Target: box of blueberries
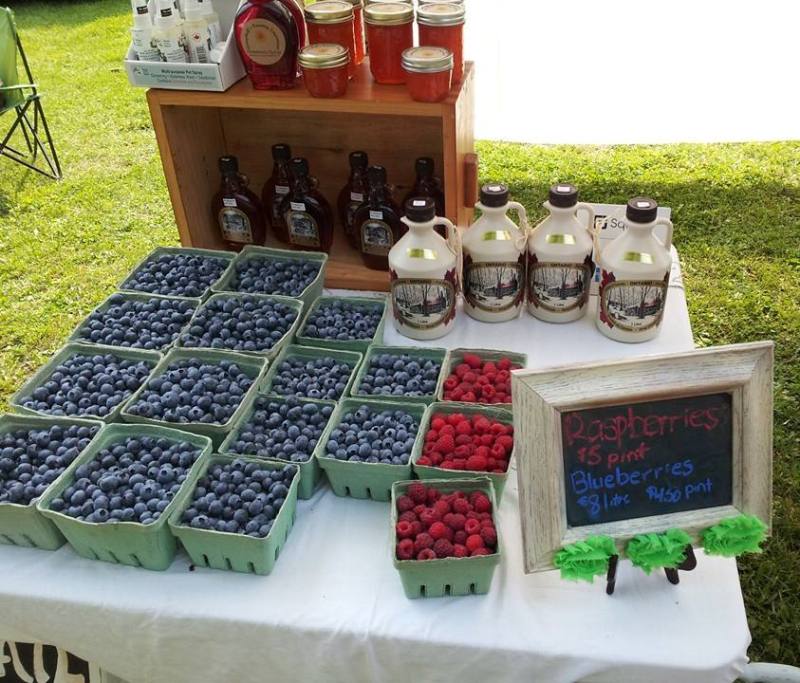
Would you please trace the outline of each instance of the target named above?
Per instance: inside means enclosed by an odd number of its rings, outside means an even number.
[[[295,466],[280,461],[213,456],[204,462],[200,470],[191,476],[188,493],[169,520],[170,530],[181,542],[195,565],[211,568],[266,575],[271,572],[295,520],[299,475]],[[229,506],[236,508],[231,519],[227,519],[222,501],[226,495]]]
[[[165,297],[129,292],[116,292],[98,306],[76,328],[68,340],[100,345],[151,350],[163,352],[172,346],[191,319],[201,302],[199,298]]]
[[[111,422],[116,421],[120,414],[124,403],[145,381],[162,357],[158,352],[135,349],[101,347],[80,343],[68,343],[28,379],[18,391],[11,396],[9,403],[17,412],[33,415],[80,417]]]
[[[206,437],[163,427],[115,424],[105,426],[97,437],[72,464],[56,484],[48,489],[37,504],[37,509],[55,524],[78,554],[84,557],[155,570],[166,570],[174,558],[176,543],[167,525],[167,519],[188,492],[190,476],[194,468],[198,468],[202,456],[211,453],[211,441]]]
[[[66,468],[86,449],[97,435],[102,425],[99,421],[66,418],[2,415],[0,419],[0,543],[50,550],[56,550],[66,541],[54,524],[37,510],[35,504],[50,486],[57,485]]]
[[[236,254],[225,251],[178,247],[158,247],[139,262],[120,285],[118,290],[146,293],[158,296],[194,298],[206,299],[211,292],[211,287],[219,281],[232,266]]]
[[[324,448],[317,453],[320,466],[325,472],[336,495],[386,502],[390,500],[392,483],[411,478],[411,453],[421,434],[419,428],[425,409],[425,405],[395,401],[347,398],[340,401],[330,420],[330,425],[324,437]]]
[[[292,345],[285,346],[268,370],[261,384],[260,390],[264,393],[271,393],[281,396],[294,396],[306,398],[335,401],[348,395],[363,358],[362,354],[357,352]]]
[[[123,421],[173,427],[210,437],[215,447],[219,446],[246,409],[248,401],[255,395],[267,360],[225,351],[202,349],[173,349],[166,354],[153,371],[148,381],[128,400],[121,414]]]
[[[286,461],[297,466],[300,472],[298,496],[302,499],[310,499],[321,479],[321,470],[316,456],[324,446],[324,435],[335,407],[335,402],[299,398],[292,396],[258,395],[219,448],[219,453],[224,455],[253,457]]]
[[[232,266],[212,288],[213,293],[230,292],[257,294],[281,295],[300,299],[308,306],[322,294],[328,255],[321,252],[297,251],[251,245],[247,245],[235,258]]]
[[[395,399],[407,402],[428,404],[436,400],[437,393],[442,383],[447,350],[443,348],[427,347],[400,347],[372,345],[368,350],[352,386],[351,395],[355,398],[365,397],[383,399]]]
[[[301,321],[304,303],[289,297],[258,294],[241,294],[228,292],[213,295],[204,302],[194,315],[176,343],[176,347],[219,349],[260,357],[274,358],[283,346],[289,343]]]
[[[299,345],[364,352],[371,343],[382,343],[387,311],[387,300],[385,296],[375,297],[356,297],[322,296],[309,309],[296,336]]]

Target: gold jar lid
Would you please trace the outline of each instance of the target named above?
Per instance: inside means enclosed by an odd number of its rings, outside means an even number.
[[[406,24],[412,22],[414,18],[414,10],[413,5],[402,2],[395,2],[391,3],[377,2],[367,6],[364,11],[366,23],[374,25],[389,26]]]
[[[419,25],[434,26],[451,26],[463,24],[465,21],[465,6],[454,3],[447,3],[440,2],[436,3],[423,5],[419,8],[417,20]]]
[[[434,4],[454,4],[464,6],[466,2],[463,0],[419,0],[419,6]]]
[[[304,48],[299,52],[298,59],[300,65],[305,69],[323,69],[339,67],[347,65],[350,61],[349,50],[344,46],[334,43],[318,43],[309,45]]]
[[[364,3],[363,0],[341,0],[344,2],[348,2],[353,5],[354,8],[361,7],[362,7]]]
[[[454,60],[452,52],[448,49],[440,47],[428,46],[411,47],[402,52],[402,65],[405,70],[414,73],[436,73],[453,69]]]
[[[352,3],[339,0],[322,0],[306,7],[304,11],[305,18],[308,23],[323,24],[333,24],[342,23],[352,19],[354,11]]]

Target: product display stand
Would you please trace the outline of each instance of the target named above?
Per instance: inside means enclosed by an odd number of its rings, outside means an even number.
[[[146,93],[182,245],[186,247],[225,248],[209,207],[219,184],[217,157],[226,154],[236,155],[252,189],[258,194],[271,171],[270,145],[281,142],[290,144],[294,156],[305,156],[324,196],[333,204],[348,175],[348,152],[364,149],[372,162],[385,165],[399,201],[414,183],[414,162],[420,156],[431,156],[445,188],[447,217],[461,227],[470,224],[477,188],[477,158],[474,153],[473,123],[474,111],[474,66],[468,62],[463,80],[442,103],[413,102],[404,86],[384,86],[373,83],[366,59],[344,97],[332,99],[312,98],[299,80],[296,88],[284,91],[257,91],[245,78],[225,92],[212,92],[151,89]],[[387,291],[388,274],[364,267],[360,254],[349,247],[337,223],[325,284],[330,287]],[[282,246],[269,235],[267,246]]]
[[[664,568],[665,575],[670,584],[676,585],[680,583],[679,571],[693,571],[697,566],[697,560],[693,548],[690,543],[685,549],[686,557],[681,564],[674,568]],[[607,595],[611,595],[615,592],[619,555],[614,555],[609,558],[606,579],[606,591]]]

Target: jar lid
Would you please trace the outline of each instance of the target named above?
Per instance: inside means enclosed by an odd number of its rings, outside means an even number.
[[[417,21],[419,25],[436,26],[451,26],[463,24],[465,20],[465,9],[463,5],[452,3],[436,3],[419,6]]]
[[[436,73],[453,69],[453,54],[449,49],[431,46],[410,47],[402,52],[402,67],[408,72],[419,73]]]
[[[465,5],[465,0],[419,0],[419,6],[434,4],[448,4]]]
[[[363,6],[363,0],[341,0],[344,2],[348,2],[353,5],[354,8]]]
[[[335,43],[318,43],[309,45],[302,49],[299,53],[298,60],[301,67],[311,69],[321,69],[338,67],[343,66],[348,64],[350,60],[348,48]]]
[[[549,193],[549,201],[551,205],[560,208],[569,208],[575,206],[578,201],[578,191],[576,187],[570,184],[558,184],[551,186]]]
[[[428,197],[412,197],[407,200],[404,207],[406,217],[411,221],[421,223],[430,221],[435,218],[436,208],[434,200]]]
[[[508,202],[509,191],[507,186],[501,183],[491,183],[482,186],[480,192],[480,203],[487,207],[494,208],[504,207]]]
[[[305,18],[307,22],[319,24],[333,24],[345,22],[352,18],[354,12],[352,3],[339,0],[322,0],[306,7],[304,11]]]
[[[376,25],[388,26],[395,25],[402,25],[413,21],[414,17],[414,10],[413,5],[402,2],[396,2],[390,3],[378,2],[373,3],[366,7],[364,13],[366,23]]]
[[[657,217],[657,213],[658,205],[654,200],[646,197],[634,197],[628,201],[626,209],[626,218],[631,221],[637,223],[649,223],[655,221]]]

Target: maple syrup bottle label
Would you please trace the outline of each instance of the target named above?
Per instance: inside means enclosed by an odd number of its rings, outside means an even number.
[[[650,280],[623,280],[617,281],[613,273],[602,269],[600,289],[600,321],[610,327],[629,332],[643,332],[659,325],[663,316],[668,288],[669,272],[662,281]]]
[[[288,229],[290,243],[297,246],[319,247],[321,243],[317,221],[310,215],[306,209],[305,203],[299,202],[290,202],[290,210],[286,212],[285,216]]]
[[[237,203],[235,198],[230,198],[224,197],[223,202],[224,206],[219,213],[219,223],[221,232],[224,239],[231,242],[249,244],[253,243],[252,229],[250,221],[247,215],[237,207]]]
[[[529,300],[533,306],[549,311],[560,313],[582,307],[587,303],[594,269],[594,264],[590,256],[587,256],[583,264],[554,262],[539,262],[535,254],[531,254],[528,266],[528,286]]]
[[[525,260],[522,254],[517,261],[492,261],[474,262],[468,252],[464,252],[463,285],[464,295],[470,305],[475,308],[489,312],[501,312],[520,305],[524,297],[525,285]]]
[[[456,298],[455,282],[456,280],[455,269],[447,274],[448,279],[433,279],[399,278],[392,272],[391,295],[394,316],[402,324],[414,329],[425,330],[445,325],[455,316]]]
[[[371,211],[369,220],[362,223],[361,228],[361,237],[362,251],[367,254],[387,256],[394,243],[393,232],[389,224],[384,221],[383,211]]]
[[[262,18],[256,18],[249,21],[243,26],[241,36],[241,44],[244,51],[251,60],[259,65],[270,66],[280,61],[286,51],[287,43],[283,29],[275,22]]]

